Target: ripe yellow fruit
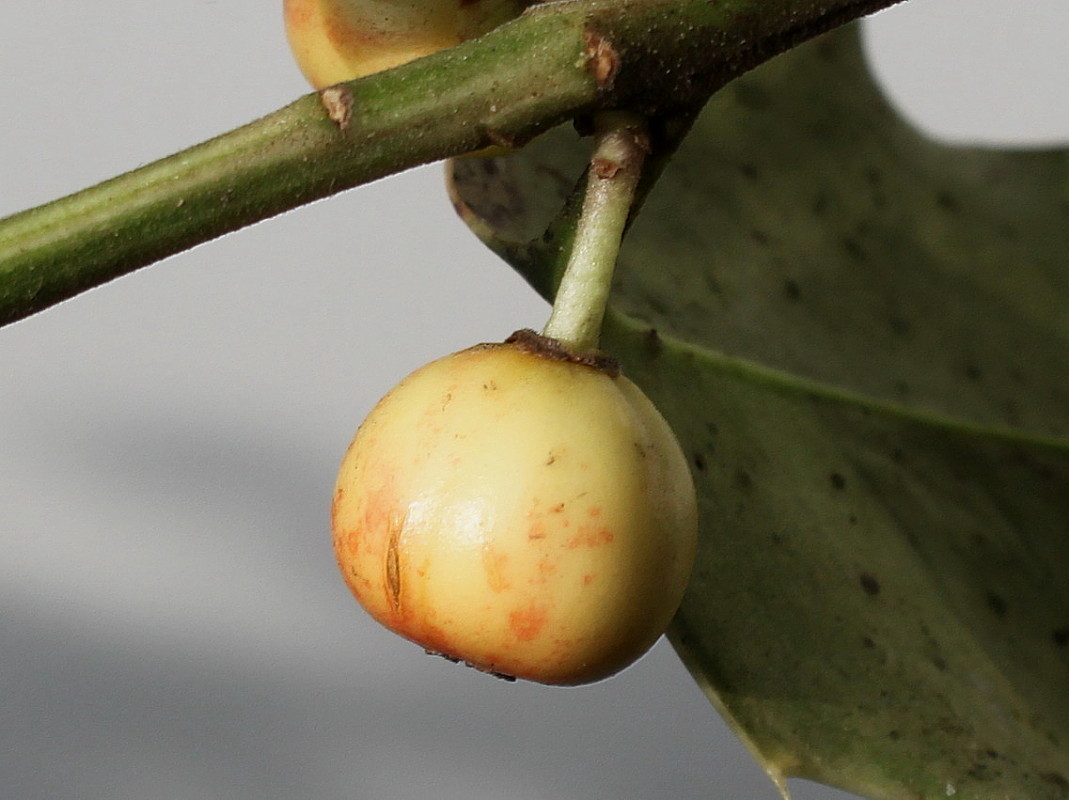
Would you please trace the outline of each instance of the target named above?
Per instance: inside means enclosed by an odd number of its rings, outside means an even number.
[[[287,37],[298,64],[309,82],[317,89],[365,76],[429,54],[482,34],[519,15],[525,5],[515,0],[284,0],[284,15]]]
[[[610,676],[639,658],[663,632],[679,604],[694,561],[697,528],[695,492],[686,461],[669,426],[645,395],[627,378],[534,349],[523,339],[503,344],[480,345],[434,361],[407,377],[380,401],[358,431],[341,465],[333,500],[332,523],[336,555],[345,580],[360,603],[382,624],[431,651],[489,672],[551,684],[582,684]]]

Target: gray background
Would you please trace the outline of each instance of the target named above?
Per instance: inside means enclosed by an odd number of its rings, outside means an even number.
[[[567,690],[503,683],[430,657],[369,623],[341,585],[329,547],[326,516],[335,467],[358,422],[381,394],[406,372],[441,354],[542,322],[548,308],[465,232],[444,199],[438,166],[428,167],[311,206],[176,257],[0,332],[0,800],[108,800],[176,798],[561,800],[575,798],[774,798],[776,793],[664,644],[624,674],[592,687]],[[308,91],[285,50],[277,2],[40,0],[2,5],[0,21],[0,215],[52,199],[236,126]],[[870,30],[875,65],[908,115],[943,137],[1038,142],[1069,137],[1066,32],[1069,6],[1060,0],[917,0],[879,16]],[[794,782],[798,799],[849,797],[805,782]]]

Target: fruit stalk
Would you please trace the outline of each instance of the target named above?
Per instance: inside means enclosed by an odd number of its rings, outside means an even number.
[[[649,140],[644,119],[631,113],[612,111],[595,116],[595,145],[587,175],[587,183],[582,211],[578,220],[571,250],[543,335],[557,340],[578,353],[596,350],[620,245],[636,193],[645,157],[649,150]]]

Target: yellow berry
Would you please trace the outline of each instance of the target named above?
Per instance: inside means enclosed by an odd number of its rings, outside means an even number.
[[[341,465],[333,501],[332,524],[336,555],[345,580],[360,603],[382,624],[428,650],[493,673],[552,684],[581,684],[611,676],[640,657],[663,632],[679,604],[693,563],[696,543],[696,500],[687,463],[667,423],[644,394],[625,377],[533,350],[522,342],[476,346],[432,362],[409,376],[383,398],[360,427]]]
[[[287,38],[300,68],[312,85],[318,89],[380,71],[429,54],[482,34],[518,15],[524,6],[516,0],[284,0],[284,15]]]

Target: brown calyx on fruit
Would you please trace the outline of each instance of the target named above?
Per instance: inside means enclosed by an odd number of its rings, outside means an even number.
[[[542,335],[530,329],[522,329],[515,332],[505,340],[505,344],[513,344],[523,351],[542,357],[589,367],[596,369],[614,378],[620,374],[619,362],[611,356],[597,351],[584,353],[579,353],[571,350],[560,340]]]

